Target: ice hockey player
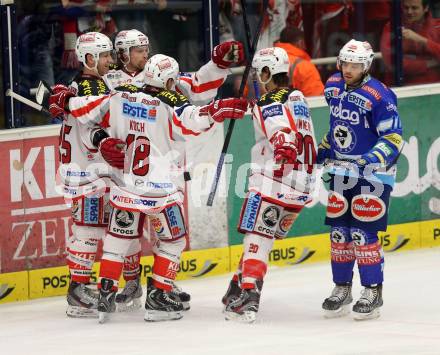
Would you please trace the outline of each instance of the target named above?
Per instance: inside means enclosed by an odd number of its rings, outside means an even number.
[[[96,148],[87,143],[84,139],[85,129],[73,116],[65,115],[62,125],[60,136],[60,164],[59,175],[61,179],[64,194],[72,204],[73,233],[68,240],[67,251],[67,262],[71,277],[67,297],[67,315],[73,317],[97,317],[97,294],[91,291],[87,286],[90,282],[93,264],[95,259],[99,242],[105,234],[110,208],[104,189],[100,195],[89,194],[97,189],[97,183],[106,173],[98,174],[90,167],[99,165],[106,166],[105,162]],[[75,49],[79,62],[83,63],[83,68],[70,85],[70,90],[64,92],[65,96],[76,96],[103,95],[111,92],[101,77],[107,73],[112,62],[112,54],[113,46],[109,38],[101,33],[90,32],[80,36],[77,40]],[[54,117],[63,115],[62,111],[57,112],[52,105],[51,109]]]
[[[256,104],[252,110],[256,141],[252,151],[252,170],[249,179],[249,191],[242,207],[238,230],[244,234],[242,259],[238,270],[234,276],[222,301],[225,305],[225,319],[251,323],[256,320],[264,278],[267,270],[269,255],[275,239],[282,239],[286,236],[303,207],[311,201],[311,192],[314,185],[314,178],[316,154],[316,144],[310,111],[302,93],[294,89],[289,89],[289,61],[287,53],[281,48],[266,48],[258,51],[253,59],[252,66],[257,71],[257,76],[267,91]]]
[[[331,177],[326,219],[326,224],[331,226],[331,262],[333,278],[335,286],[330,296],[322,304],[326,317],[337,317],[349,314],[349,306],[353,300],[351,291],[354,263],[358,264],[361,284],[364,288],[359,299],[352,308],[354,319],[360,320],[380,317],[379,308],[383,305],[382,292],[384,260],[383,252],[378,236],[378,231],[385,231],[387,227],[387,215],[390,196],[395,180],[396,169],[395,165],[402,146],[402,127],[398,112],[395,94],[383,84],[369,75],[374,54],[370,44],[352,39],[344,45],[339,54],[337,64],[339,72],[328,78],[325,89],[325,96],[330,109],[330,128],[319,145],[318,154],[318,163],[329,162]]]
[[[244,60],[244,51],[242,43],[237,41],[229,41],[220,44],[214,47],[211,60],[194,73],[179,73],[175,87],[176,91],[186,96],[194,105],[202,105],[206,104],[212,100],[230,72],[229,68],[234,65],[240,65]],[[144,75],[143,71],[149,55],[149,41],[147,36],[138,30],[133,29],[119,32],[115,38],[115,47],[118,57],[118,65],[112,65],[111,69],[104,78],[109,87],[116,88],[121,85],[130,84],[139,87],[144,86]]]
[[[104,78],[109,87],[116,88],[122,85],[130,84],[141,88],[144,84],[144,78],[143,71],[149,55],[149,40],[147,36],[141,32],[135,29],[120,31],[116,36],[114,42],[117,58],[117,64],[113,64]]]
[[[176,84],[176,90],[181,93],[185,93],[190,102],[195,102],[199,105],[209,103],[217,94],[218,88],[222,85],[229,73],[229,67],[242,62],[244,58],[244,51],[241,42],[225,42],[215,47],[212,54],[212,60],[203,66],[195,73],[179,73]],[[121,86],[129,84],[140,88],[145,85],[145,75],[144,70],[149,54],[149,40],[147,36],[135,29],[118,32],[114,42],[118,58],[118,64],[113,66],[104,78],[108,86],[118,90]],[[129,310],[141,307],[140,297],[142,296],[142,289],[140,283],[140,276],[138,272],[141,253],[140,239],[134,239],[131,244],[124,268],[123,274],[126,281],[126,286],[116,297],[116,302],[120,311]],[[190,295],[174,284],[171,294],[183,302],[185,310],[189,309]],[[174,149],[180,151],[180,165],[184,165],[184,142],[174,142]],[[184,189],[185,184],[182,178],[182,184],[180,188]],[[153,221],[157,225],[158,221]]]
[[[170,297],[170,292],[179,267],[180,256],[185,246],[185,222],[181,207],[183,197],[176,183],[176,176],[172,176],[174,160],[171,139],[185,140],[209,130],[215,122],[221,122],[227,119],[242,119],[248,105],[245,99],[229,99],[217,100],[206,106],[198,107],[191,105],[183,95],[171,90],[176,83],[178,72],[178,64],[173,58],[161,55],[154,55],[147,63],[145,73],[146,86],[139,92],[120,92],[100,97],[58,99],[59,95],[51,100],[58,108],[68,108],[69,114],[86,125],[99,124],[106,126],[110,136],[97,143],[102,136],[94,134],[99,130],[92,130],[91,141],[101,149],[102,145],[113,145],[113,152],[108,151],[102,153],[109,163],[117,168],[123,168],[116,180],[118,186],[111,186],[110,197],[113,207],[103,248],[104,252],[101,263],[99,288],[100,292],[98,308],[100,315],[100,321],[104,321],[109,313],[115,310],[115,297],[126,254],[132,239],[140,237],[143,223],[146,215],[151,215],[160,220],[165,229],[158,236],[152,278],[148,279],[145,320],[150,321],[160,321],[182,318],[183,304]],[[120,145],[126,145],[126,152],[120,152]],[[120,158],[125,156],[125,162],[121,164]]]

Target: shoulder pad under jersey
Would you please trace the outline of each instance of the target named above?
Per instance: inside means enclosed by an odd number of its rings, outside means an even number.
[[[96,96],[108,94],[110,91],[109,89],[103,80],[99,78],[89,77],[79,77],[74,80],[78,86],[77,91],[78,89],[77,96]]]
[[[120,91],[133,93],[142,92],[141,88],[138,87],[134,85],[130,84],[124,84],[115,88],[116,91]]]
[[[294,90],[292,89],[280,88],[282,89],[276,89],[263,95],[257,103],[258,106],[264,106],[268,105],[272,103],[283,103],[287,101],[289,94]]]
[[[167,104],[172,107],[178,106],[182,106],[184,104],[189,102],[189,100],[183,95],[174,91],[167,90],[163,90],[157,94],[156,97],[157,98],[166,104]]]

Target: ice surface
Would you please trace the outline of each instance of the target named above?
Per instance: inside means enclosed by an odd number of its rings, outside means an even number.
[[[224,321],[220,300],[227,287],[230,275],[178,282],[182,287],[192,295],[191,309],[182,320],[149,324],[143,320],[143,311],[126,314],[115,313],[109,323],[101,325],[94,319],[70,319],[65,316],[65,297],[50,298],[11,304],[0,305],[0,354],[59,354],[63,355],[104,354],[205,354],[231,355],[236,354],[339,354],[440,354],[440,248],[432,249],[386,254],[384,301],[380,319],[361,322],[354,321],[349,317],[337,319],[323,319],[320,303],[330,294],[332,288],[330,266],[325,263],[270,269],[265,282],[258,321],[252,325]],[[359,278],[355,275],[354,298],[358,298],[360,293]]]

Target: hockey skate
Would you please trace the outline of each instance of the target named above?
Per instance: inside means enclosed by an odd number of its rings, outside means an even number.
[[[177,320],[183,318],[183,304],[179,301],[175,301],[170,295],[170,293],[158,288],[153,285],[153,280],[150,276],[147,279],[147,294],[145,306],[146,312],[144,318],[147,321],[154,322],[158,321]]]
[[[241,289],[239,285],[239,281],[236,281],[232,279],[230,282],[229,286],[225,294],[222,298],[222,302],[225,307],[224,310],[226,310],[226,307],[232,302],[239,298],[241,293]]]
[[[357,301],[353,307],[353,316],[355,320],[365,320],[378,318],[380,315],[380,308],[383,304],[382,293],[382,284],[376,286],[370,287],[365,287],[361,292],[361,298]]]
[[[171,291],[170,292],[170,297],[174,300],[182,303],[183,309],[184,311],[188,311],[190,308],[190,304],[191,296],[187,293],[183,291],[180,287],[173,282],[173,286]]]
[[[116,292],[115,290],[112,290],[114,284],[113,280],[102,278],[101,281],[101,286],[99,295],[98,306],[98,311],[99,323],[104,323],[108,320],[109,314],[115,312],[116,308],[115,300]]]
[[[143,293],[142,288],[140,281],[140,277],[135,278],[137,279],[127,281],[125,286],[123,290],[118,294],[117,294],[115,299],[117,307],[118,312],[127,312],[134,311],[142,307],[142,303],[141,298]]]
[[[349,305],[353,301],[351,289],[352,289],[352,284],[348,284],[344,285],[335,285],[330,297],[326,298],[321,307],[324,309],[324,318],[336,318],[344,316],[350,313]]]
[[[67,316],[75,318],[98,318],[97,304],[98,306],[98,295],[88,288],[86,284],[76,282],[72,281],[69,286],[67,296],[67,300],[68,306],[66,312]]]
[[[259,308],[259,305],[263,281],[257,281],[255,287],[251,289],[242,289],[239,297],[229,303],[226,307],[224,312],[226,320],[233,320],[244,323],[251,323],[255,322]]]

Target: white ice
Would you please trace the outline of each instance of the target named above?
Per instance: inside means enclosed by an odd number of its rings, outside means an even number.
[[[143,320],[143,311],[127,314],[114,314],[109,323],[100,325],[97,320],[70,319],[65,316],[65,298],[61,297],[0,305],[0,354],[59,354],[63,355],[104,354],[192,354],[217,354],[221,355],[246,354],[400,354],[440,354],[440,248],[390,254],[386,254],[384,301],[380,319],[358,322],[349,317],[337,319],[324,319],[321,310],[321,302],[330,293],[332,285],[329,265],[325,263],[270,269],[265,282],[258,321],[252,325],[224,321],[220,300],[227,286],[230,275],[178,282],[181,287],[192,294],[191,310],[180,321],[148,323]],[[355,276],[354,298],[358,297],[360,292],[359,279]]]

